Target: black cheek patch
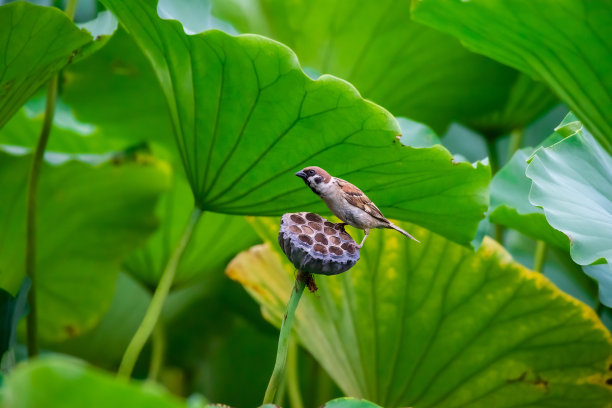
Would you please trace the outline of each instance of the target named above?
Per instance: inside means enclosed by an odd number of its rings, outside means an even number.
[[[317,177],[313,180],[317,183],[315,184],[319,184],[324,180],[321,177]]]

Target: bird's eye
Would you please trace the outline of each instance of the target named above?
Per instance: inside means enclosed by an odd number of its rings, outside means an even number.
[[[310,177],[311,176],[315,174],[316,173],[312,170],[308,170],[307,173]]]

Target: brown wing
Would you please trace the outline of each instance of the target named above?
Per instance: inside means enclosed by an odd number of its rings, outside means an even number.
[[[344,197],[348,203],[361,209],[373,217],[383,222],[389,222],[383,215],[379,209],[376,206],[361,190],[350,183],[344,180],[336,178],[336,182],[344,193]]]

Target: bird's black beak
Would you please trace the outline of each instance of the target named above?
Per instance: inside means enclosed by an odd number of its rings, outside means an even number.
[[[302,170],[301,170],[294,174],[297,176],[305,180],[307,177],[304,171]]]

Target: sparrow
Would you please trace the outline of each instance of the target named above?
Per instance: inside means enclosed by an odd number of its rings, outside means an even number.
[[[333,214],[345,224],[365,231],[365,235],[358,248],[361,248],[368,236],[370,229],[375,228],[393,229],[414,240],[420,242],[410,234],[386,219],[377,207],[359,188],[344,180],[332,176],[320,167],[311,166],[298,171],[295,175],[303,179],[307,186],[324,201]]]

